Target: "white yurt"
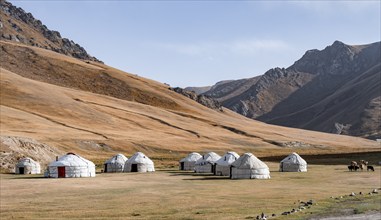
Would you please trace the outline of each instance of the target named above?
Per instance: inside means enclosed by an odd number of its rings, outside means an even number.
[[[235,152],[227,152],[226,154],[222,156],[219,160],[216,161],[215,168],[215,175],[224,176],[230,176],[230,165],[234,162],[239,158],[239,155]]]
[[[104,172],[123,172],[125,163],[128,159],[127,157],[122,154],[117,154],[115,155],[106,161],[105,160],[104,167]]]
[[[200,159],[196,161],[194,170],[195,170],[196,173],[214,173],[214,171],[215,165],[214,167],[215,162],[221,158],[219,155],[213,152],[210,152],[204,155]]]
[[[18,162],[15,167],[15,174],[40,174],[41,172],[40,164],[32,159],[28,157],[24,157],[26,158],[21,158]]]
[[[191,153],[186,157],[180,160],[179,163],[179,169],[182,170],[193,171],[195,166],[196,161],[203,157],[198,153],[194,152],[192,153]]]
[[[285,158],[280,162],[280,172],[307,172],[307,162],[301,157],[297,154],[298,153],[293,152]]]
[[[126,161],[124,168],[124,172],[154,172],[155,170],[153,161],[144,154],[141,152],[137,152],[130,158]]]
[[[231,164],[231,179],[269,179],[270,177],[270,173],[269,169],[267,165],[252,154],[250,153],[246,153],[241,156],[241,157]]]
[[[52,162],[48,165],[48,177],[59,178],[63,178],[84,177],[95,177],[96,173],[95,172],[95,164],[92,162],[80,156],[73,153],[69,153],[65,155]]]

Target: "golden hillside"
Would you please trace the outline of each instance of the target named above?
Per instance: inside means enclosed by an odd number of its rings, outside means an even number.
[[[239,153],[249,151],[259,156],[281,155],[294,151],[304,154],[321,154],[347,152],[374,151],[380,149],[377,142],[360,138],[315,132],[270,125],[246,118],[227,109],[222,112],[210,109],[168,89],[166,85],[112,68],[99,63],[83,61],[43,49],[0,40],[1,84],[1,135],[28,137],[47,144],[58,152],[72,151],[94,160],[102,160],[117,152],[121,152],[129,155],[137,151],[145,152],[155,160],[161,158],[176,159],[190,151],[204,152],[211,150],[221,153],[227,150],[233,150]],[[18,151],[13,149],[7,149],[2,145],[3,155],[7,151]],[[49,156],[53,159],[56,153],[52,152]]]

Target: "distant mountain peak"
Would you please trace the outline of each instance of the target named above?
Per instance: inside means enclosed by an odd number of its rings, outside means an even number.
[[[62,38],[60,32],[48,29],[40,20],[34,18],[34,16],[30,13],[25,12],[22,8],[17,7],[4,0],[0,0],[0,29],[1,31],[0,40],[6,40],[24,44],[30,46],[34,46],[50,50],[73,57],[84,60],[89,60],[91,61],[102,62],[88,54],[86,50],[78,44],[66,38]]]
[[[353,51],[351,46],[344,43],[340,41],[336,40],[333,44],[325,48],[324,50],[332,50],[337,53],[347,53],[349,51],[351,53],[355,52]]]
[[[351,71],[353,63],[352,62],[356,54],[360,52],[351,46],[347,45],[340,41],[335,41],[332,45],[328,46],[322,50],[312,49],[314,50],[309,50],[297,61],[290,67],[287,69],[291,70],[291,69],[302,72],[308,72],[314,74],[344,74],[349,71]]]
[[[333,42],[335,43],[332,44],[333,47],[336,47],[347,46],[347,45],[340,41],[337,40]]]
[[[251,118],[274,124],[328,132],[337,132],[338,126],[341,133],[372,138],[381,138],[379,121],[380,91],[381,42],[362,45],[347,45],[339,40],[321,50],[315,49],[309,50],[297,61],[291,66],[286,69],[282,68],[274,68],[269,70],[255,79],[237,80],[210,90],[207,94],[221,102],[223,106]]]

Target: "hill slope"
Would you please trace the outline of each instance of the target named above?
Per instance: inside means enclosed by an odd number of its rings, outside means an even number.
[[[18,136],[33,138],[41,142],[46,143],[59,151],[74,151],[92,158],[104,158],[117,152],[132,153],[136,151],[143,151],[155,157],[178,157],[186,152],[214,150],[221,153],[231,149],[239,152],[252,151],[259,155],[275,155],[296,151],[307,154],[377,150],[378,146],[376,142],[362,139],[268,125],[241,116],[226,109],[222,112],[207,108],[194,101],[172,91],[162,84],[119,71],[102,64],[84,62],[46,50],[7,42],[0,42],[2,55],[0,61],[5,64],[1,69],[1,135]],[[54,75],[36,79],[32,69],[40,69],[39,73],[45,72],[46,68],[40,62],[52,63],[49,73]],[[36,62],[26,65],[25,57],[35,55]],[[65,82],[58,80],[59,73],[64,75]],[[16,57],[11,64],[6,60],[10,57]],[[126,84],[132,90],[124,90]],[[86,71],[86,78],[82,75]],[[104,80],[102,76],[108,76]],[[102,80],[98,82],[99,76]]]
[[[338,133],[371,138],[381,138],[381,133],[380,112],[379,112],[381,92],[381,54],[380,42],[367,45],[351,46],[338,41],[322,50],[308,50],[305,55],[293,65],[286,69],[277,68],[267,71],[264,75],[248,79],[238,80],[214,88],[206,92],[205,94],[217,99],[226,107],[243,115],[273,124],[333,133]]]

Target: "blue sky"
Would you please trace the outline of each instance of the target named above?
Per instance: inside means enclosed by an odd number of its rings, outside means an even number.
[[[380,41],[381,35],[381,1],[209,1],[87,1],[22,1],[10,0],[13,4],[33,14],[35,18],[39,19],[50,29],[59,31],[63,37],[71,39],[82,46],[91,54],[109,65],[125,71],[175,86],[185,87],[211,85],[221,80],[247,78],[262,74],[272,67],[289,67],[309,49],[323,49],[337,40],[350,44],[365,44]]]

